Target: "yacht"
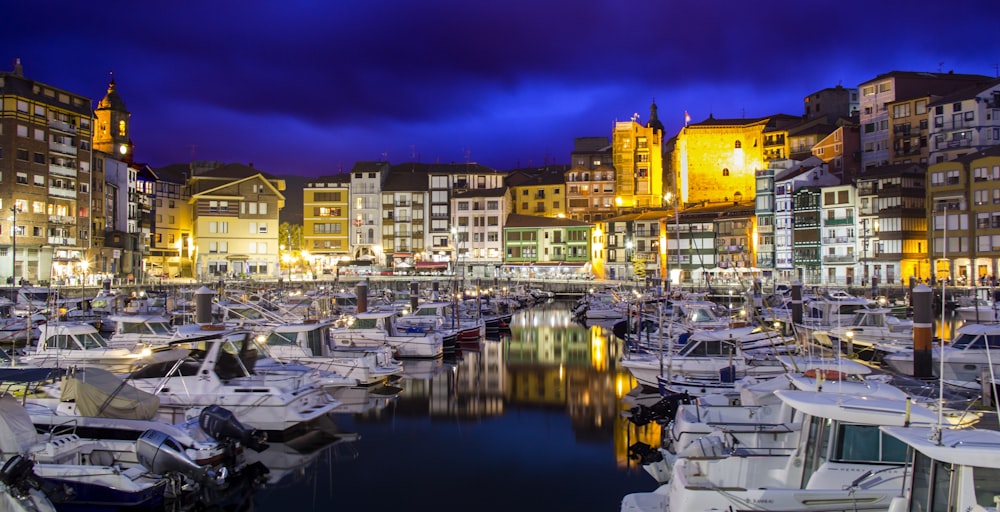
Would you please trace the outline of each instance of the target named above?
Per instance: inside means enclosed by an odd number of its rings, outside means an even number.
[[[138,347],[134,350],[126,348],[111,348],[96,327],[91,324],[83,322],[49,322],[41,325],[39,338],[34,348],[27,349],[27,353],[18,359],[23,364],[52,368],[95,367],[106,369],[111,372],[121,374],[130,372],[149,362],[152,352],[147,348]],[[157,357],[166,358],[171,352],[167,351]],[[180,352],[173,352],[177,359],[183,357]]]
[[[266,347],[271,357],[277,360],[298,363],[309,367],[336,373],[352,381],[354,385],[365,386],[385,383],[388,379],[400,376],[403,371],[402,365],[394,359],[392,348],[387,344],[372,346],[345,346],[332,343],[330,335],[330,324],[326,322],[307,322],[274,326],[256,336],[258,343]]]
[[[962,325],[956,332],[951,342],[943,345],[939,343],[931,349],[931,370],[935,376],[943,377],[946,384],[957,388],[979,390],[982,386],[981,381],[983,377],[997,374],[1000,370],[1000,324],[972,324]],[[913,375],[913,349],[887,355],[883,359],[883,363],[894,371],[906,375]]]
[[[887,426],[882,428],[883,432],[907,446],[912,457],[910,473],[905,495],[893,499],[888,508],[889,512],[948,511],[997,511],[1000,506],[1000,432],[995,430],[975,429],[956,430],[922,426],[918,427]]]
[[[902,494],[906,471],[906,449],[904,443],[878,430],[881,425],[939,425],[939,412],[907,400],[796,390],[778,390],[773,392],[782,403],[773,423],[751,424],[756,428],[739,438],[722,431],[699,437],[678,453],[671,469],[669,480],[652,492],[626,495],[622,502],[621,511],[684,510],[744,510],[763,505],[769,510],[819,511],[842,510],[886,510],[894,499]],[[956,423],[964,420],[948,415]],[[735,421],[721,425],[737,426]]]
[[[128,383],[159,398],[159,419],[168,423],[176,423],[198,413],[203,408],[216,404],[230,410],[240,422],[257,429],[267,431],[284,431],[332,412],[340,403],[325,391],[318,370],[287,368],[283,371],[263,372],[254,370],[259,354],[252,332],[240,330],[227,330],[224,325],[193,325],[178,326],[182,339],[171,343],[171,348],[187,350],[187,356],[170,363],[151,365],[130,375]]]
[[[338,348],[377,347],[388,344],[393,350],[396,358],[433,358],[442,357],[444,353],[444,335],[441,329],[434,328],[437,317],[428,316],[428,326],[402,326],[399,322],[403,317],[392,311],[371,311],[357,314],[350,318],[347,325],[342,327],[332,327],[329,332],[333,345]]]

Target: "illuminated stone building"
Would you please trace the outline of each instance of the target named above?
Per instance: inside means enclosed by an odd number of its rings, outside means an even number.
[[[764,135],[771,118],[739,119],[718,119],[711,116],[706,120],[683,127],[675,139],[671,156],[671,167],[681,203],[719,202],[738,201],[753,199],[755,191],[755,171],[766,168],[766,158],[764,152]],[[786,133],[778,134],[782,141],[781,147],[786,148]]]
[[[639,115],[635,114],[630,121],[616,122],[612,136],[612,155],[615,174],[615,206],[622,209],[637,208],[654,208],[662,206],[664,193],[663,136],[664,128],[657,115],[657,107],[654,101],[650,108],[650,120],[644,125],[639,122]]]
[[[306,183],[303,192],[303,232],[304,248],[308,253],[305,257],[316,272],[329,273],[342,262],[350,259],[350,251],[349,242],[351,230],[350,219],[350,195],[351,173],[343,173],[335,175],[321,177]]]
[[[4,219],[0,235],[0,273],[7,279],[13,276],[33,282],[69,277],[79,280],[89,262],[87,252],[91,247],[90,222],[93,154],[91,149],[93,120],[92,99],[26,78],[18,58],[12,71],[0,72],[0,180],[3,190],[0,194],[0,206]]]

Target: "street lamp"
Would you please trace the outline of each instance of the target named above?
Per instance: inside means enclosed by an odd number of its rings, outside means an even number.
[[[81,287],[81,298],[84,298],[85,293],[84,288],[85,286],[86,274],[89,267],[89,260],[84,259],[79,262],[79,266],[81,273],[81,281],[80,279]]]
[[[16,219],[17,214],[21,212],[20,207],[16,204],[10,208],[12,225],[11,235],[12,245],[12,271],[11,282],[12,286],[16,286],[18,282],[17,280],[16,247],[17,226]]]
[[[625,268],[623,273],[628,281],[631,281],[630,271],[629,268],[631,265],[631,256],[633,245],[632,240],[627,238],[625,242]]]

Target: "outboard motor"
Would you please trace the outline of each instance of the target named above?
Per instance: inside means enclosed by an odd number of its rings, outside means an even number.
[[[265,450],[268,446],[266,442],[267,438],[266,433],[243,425],[230,410],[217,405],[211,405],[204,408],[199,415],[199,424],[203,431],[218,441],[235,441],[257,452]]]
[[[57,485],[42,478],[35,474],[33,469],[35,462],[18,454],[8,459],[0,471],[0,481],[4,484],[14,493],[15,497],[22,498],[28,495],[32,489],[42,492],[51,502],[62,502],[71,498],[72,490],[66,487]]]
[[[175,439],[164,433],[156,430],[151,429],[143,432],[136,442],[136,450],[139,463],[154,473],[161,474],[176,472],[184,475],[196,481],[201,482],[212,479],[221,484],[228,474],[224,468],[219,474],[207,467],[199,466],[184,453],[184,449]]]

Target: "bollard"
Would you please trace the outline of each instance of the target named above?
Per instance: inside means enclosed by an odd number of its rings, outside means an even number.
[[[367,311],[368,285],[367,281],[363,280],[357,283],[355,292],[357,301],[357,313],[363,313]]]
[[[932,374],[932,334],[933,322],[932,291],[929,286],[921,284],[914,287],[913,292],[913,309],[914,313],[913,334],[913,376],[919,378],[930,378]]]
[[[419,285],[418,281],[414,280],[410,282],[410,307],[412,313],[417,310],[419,302]]]
[[[210,288],[203,286],[195,292],[196,323],[200,325],[208,325],[213,323],[212,310],[212,301],[215,294]]]

